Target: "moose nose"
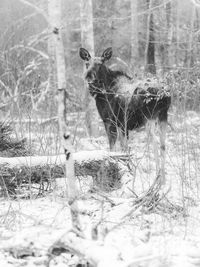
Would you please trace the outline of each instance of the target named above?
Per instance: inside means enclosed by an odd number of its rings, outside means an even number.
[[[91,72],[88,72],[86,75],[85,79],[86,79],[88,83],[91,83],[95,81],[96,77],[95,73]]]

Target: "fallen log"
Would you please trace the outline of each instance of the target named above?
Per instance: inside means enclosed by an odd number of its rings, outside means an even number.
[[[60,240],[52,245],[49,250],[49,255],[52,255],[55,248],[57,249],[60,248],[64,248],[69,251],[72,252],[77,255],[81,258],[87,259],[87,260],[90,264],[90,266],[107,267],[113,266],[118,267],[125,267],[129,266],[125,264],[125,262],[120,259],[120,251],[116,250],[114,246],[113,247],[109,246],[105,246],[99,242],[97,241],[84,239],[79,237],[75,234],[73,232],[69,232]]]
[[[54,156],[34,156],[10,158],[4,158],[0,157],[0,186],[5,196],[5,192],[12,194],[16,194],[16,188],[18,188],[25,184],[37,184],[44,185],[44,183],[51,184],[51,181],[57,178],[64,177],[65,173],[64,174],[65,155],[56,155]],[[83,177],[91,176],[95,186],[99,186],[103,189],[110,190],[111,188],[115,189],[119,187],[122,174],[119,162],[128,158],[123,154],[111,153],[103,151],[82,151],[80,152],[74,153],[75,167],[75,172],[76,176]]]
[[[153,249],[153,244],[137,242],[133,234],[132,239],[136,241],[131,243],[127,242],[128,247],[124,250],[123,243],[119,238],[116,246],[111,233],[107,234],[104,240],[94,240],[84,237],[81,233],[77,233],[74,231],[68,231],[68,232],[58,229],[54,230],[55,235],[47,242],[43,246],[34,238],[24,233],[22,228],[20,238],[18,232],[18,239],[14,236],[9,240],[3,240],[0,245],[0,255],[6,255],[11,262],[22,259],[27,264],[31,261],[32,264],[46,266],[53,266],[51,261],[62,254],[67,254],[71,256],[65,258],[65,266],[79,266],[116,267],[145,266],[156,266],[165,258],[163,254],[157,254]],[[40,235],[45,236],[47,228],[46,228],[39,231]],[[55,237],[59,230],[59,237]],[[76,259],[72,259],[74,255],[77,255]],[[127,234],[123,228],[124,235]],[[37,232],[37,227],[33,229]],[[41,242],[45,241],[43,238]],[[110,242],[109,239],[114,241]],[[2,256],[1,258],[1,264],[2,262]],[[127,251],[128,253],[123,253]]]
[[[121,250],[115,245],[105,241],[103,242],[96,240],[86,239],[81,237],[73,232],[68,232],[61,238],[50,247],[48,252],[49,258],[49,264],[51,259],[55,256],[59,255],[58,251],[61,253],[69,252],[78,256],[80,259],[83,258],[90,266],[105,267],[119,267],[142,266],[146,266],[145,263],[150,263],[156,265],[156,261],[161,260],[162,257],[154,252],[153,253],[152,247],[148,244],[132,245],[134,244],[129,245],[129,250],[134,253],[129,254],[129,257],[125,256]]]

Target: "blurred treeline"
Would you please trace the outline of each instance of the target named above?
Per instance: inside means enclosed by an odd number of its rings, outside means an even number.
[[[113,46],[114,55],[111,64],[114,69],[116,65],[128,72],[141,77],[148,71],[149,57],[154,57],[153,62],[155,75],[164,79],[173,92],[176,106],[198,110],[200,97],[199,90],[200,52],[200,9],[189,0],[91,0],[62,0],[63,39],[65,51],[67,86],[71,101],[68,107],[70,111],[81,110],[84,106],[84,85],[82,77],[83,69],[83,64],[78,54],[79,47],[83,46],[89,50],[92,44],[95,54],[100,55],[106,47]],[[54,73],[53,63],[55,59],[53,55],[51,43],[49,39],[50,33],[47,21],[49,0],[0,0],[0,95],[1,99],[0,108],[1,118],[7,115],[14,117],[33,116],[38,115],[47,117],[56,114],[56,105]],[[84,39],[83,30],[92,25],[93,29],[89,28],[85,33],[89,39],[88,44]],[[84,25],[83,15],[90,19],[90,25]],[[90,5],[91,9],[80,9],[84,2]],[[90,14],[81,14],[89,10]],[[184,106],[181,101],[184,101]]]

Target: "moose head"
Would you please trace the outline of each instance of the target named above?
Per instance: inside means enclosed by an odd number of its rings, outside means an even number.
[[[108,80],[108,69],[104,63],[109,60],[112,56],[112,49],[113,48],[109,47],[103,53],[101,57],[91,57],[90,53],[85,49],[84,48],[80,48],[79,53],[80,56],[85,62],[86,69],[85,74],[85,79],[87,82],[89,86],[90,93],[93,95],[99,91],[106,87]]]

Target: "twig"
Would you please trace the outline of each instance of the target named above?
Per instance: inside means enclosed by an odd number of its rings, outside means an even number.
[[[50,24],[47,14],[40,8],[37,6],[33,4],[28,1],[24,0],[19,0],[19,1],[28,6],[33,8],[34,9],[40,14],[44,17],[47,23]]]

